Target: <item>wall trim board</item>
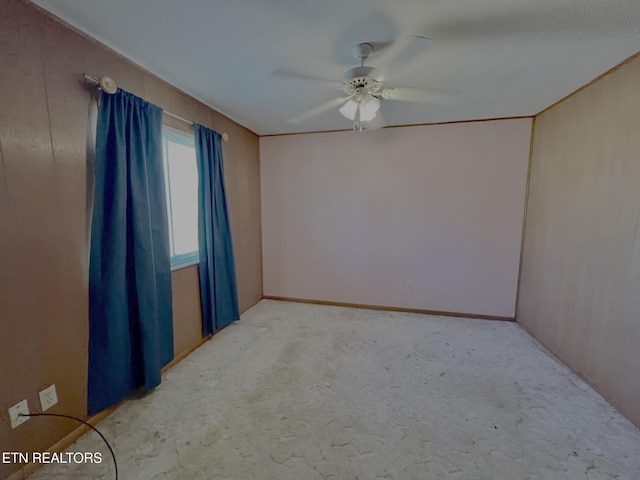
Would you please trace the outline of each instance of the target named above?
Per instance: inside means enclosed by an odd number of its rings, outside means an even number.
[[[592,80],[573,91],[534,115],[534,119],[539,116],[573,96],[577,94],[583,90],[594,84],[635,60],[635,59],[640,57],[640,51],[635,54],[629,57]]]
[[[524,255],[524,247],[526,232],[526,227],[528,207],[529,193],[533,157],[533,153],[535,129],[536,117],[533,117],[531,127],[530,139],[529,158],[527,176],[525,190],[525,194],[523,215],[522,232],[520,252],[515,301],[514,317],[514,321],[517,322],[519,302]]]
[[[397,312],[406,313],[411,313],[462,318],[511,322],[515,322],[515,317],[510,317],[485,315],[466,313],[429,310],[397,307],[338,302],[310,299],[304,299],[287,297],[271,296],[263,296],[263,300],[271,300],[319,305],[334,306],[372,310]]]
[[[637,427],[640,429],[640,418],[636,418],[612,397],[608,395],[601,389],[583,372],[573,366],[569,366],[569,362],[548,346],[547,343],[538,336],[534,334],[533,330],[524,325],[518,325],[526,331],[531,337],[536,342],[551,356],[557,361],[567,368],[587,384],[593,391],[595,393],[601,397],[616,410]]]
[[[637,279],[633,274],[632,257],[637,246],[638,190],[633,180],[640,172],[638,157],[640,146],[636,134],[640,56],[638,52],[536,116],[524,255],[515,321],[634,424],[640,427],[640,393],[636,373],[640,360],[637,347],[638,337],[636,306]]]
[[[213,338],[214,334],[208,334],[207,336],[203,337],[197,342],[190,347],[185,350],[174,357],[166,366],[162,368],[161,373],[164,374],[191,354],[211,339]],[[248,310],[257,304],[261,300],[259,300],[241,312],[241,315]]]
[[[91,429],[85,425],[80,425],[45,451],[52,453],[58,453],[62,452],[74,443]],[[191,347],[179,354],[160,371],[164,374],[175,366],[213,337],[211,334],[204,337],[198,342]],[[41,468],[45,464],[39,463],[30,463],[8,476],[6,480],[23,480]],[[128,399],[126,399],[121,402],[93,416],[86,420],[91,425],[96,426],[110,415],[123,403]],[[105,461],[111,461],[110,455]]]
[[[509,120],[530,119],[534,118],[534,115],[523,115],[521,116],[488,118],[479,119],[457,120],[440,122],[407,124],[387,126],[383,127],[383,129],[389,129],[424,126],[447,125],[453,124],[474,123],[489,122],[496,121]],[[321,131],[313,131],[289,133],[273,134],[259,135],[259,138],[278,137],[287,136],[328,133],[347,132],[352,131],[351,127],[350,129],[340,129]]]
[[[3,76],[0,100],[13,120],[10,130],[2,129],[0,159],[8,167],[0,172],[0,203],[6,203],[9,225],[0,261],[11,273],[0,281],[3,314],[0,339],[0,364],[7,358],[18,359],[14,368],[2,372],[2,402],[10,406],[12,398],[25,399],[37,405],[37,393],[43,386],[63,383],[67,394],[60,398],[57,411],[87,420],[86,401],[87,386],[86,368],[87,250],[87,200],[91,200],[91,181],[87,186],[87,175],[92,171],[86,157],[87,127],[91,96],[82,80],[82,72],[111,75],[128,91],[184,118],[196,121],[218,131],[227,131],[234,141],[224,145],[227,198],[235,242],[239,309],[246,310],[262,298],[260,213],[259,136],[189,95],[29,1],[21,0],[2,0],[0,28],[0,58],[8,57],[20,70],[15,75]],[[172,367],[204,340],[198,313],[200,305],[196,267],[172,272],[173,327],[175,355],[165,370]],[[45,451],[52,447],[60,450],[66,445],[59,443],[80,425],[48,418],[33,420],[15,432],[0,425],[0,447],[17,452]],[[26,328],[33,331],[48,318],[57,318],[53,339],[63,339],[67,348],[60,351],[55,342],[16,342],[12,339]],[[27,465],[10,462],[0,466],[0,478],[4,479]],[[34,301],[25,301],[24,285],[33,290]],[[68,263],[72,268],[57,268]],[[11,186],[8,192],[1,182]],[[37,219],[26,223],[25,218]]]
[[[215,105],[198,95],[189,92],[173,85],[169,79],[165,78],[165,75],[142,66],[132,59],[127,56],[112,44],[101,37],[95,37],[89,34],[82,26],[75,22],[60,18],[41,6],[29,1],[33,8],[37,9],[38,13],[74,32],[90,42],[108,50],[128,63],[145,72],[167,83],[173,91],[185,97],[189,97],[195,99],[202,105],[226,117],[246,131],[254,135],[258,134],[245,125],[236,117],[220,107]],[[103,74],[109,75],[108,71]],[[115,82],[118,83],[117,77]]]
[[[196,343],[181,353],[175,356],[173,360],[169,362],[166,366],[162,368],[161,373],[163,374],[165,373],[179,363],[209,340],[214,336],[210,334],[200,339],[197,343]]]
[[[263,296],[329,300],[341,302],[488,315],[515,318],[516,291],[521,251],[524,204],[530,152],[532,117],[513,120],[477,122],[395,129],[370,142],[349,132],[261,138],[263,242]],[[416,284],[418,290],[411,297],[402,286],[409,281]]]
[[[211,339],[215,335],[211,334],[207,334],[209,335],[202,337],[199,341],[195,343],[190,347],[175,356],[166,366],[162,368],[161,373],[164,374],[191,354]],[[241,315],[248,310],[257,304],[259,300],[241,312]]]
[[[48,453],[58,453],[62,452],[86,433],[90,431],[90,428],[82,424],[46,450]],[[27,463],[24,467],[8,476],[6,480],[23,480],[27,478],[45,465],[44,463]],[[110,407],[86,420],[90,425],[95,426],[112,414],[119,406],[122,402],[114,406]],[[110,455],[105,461],[112,461]]]

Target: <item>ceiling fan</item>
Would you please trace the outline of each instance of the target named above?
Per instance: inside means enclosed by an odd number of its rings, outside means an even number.
[[[381,101],[392,100],[425,103],[431,103],[435,98],[432,90],[420,88],[396,87],[385,87],[384,79],[381,71],[373,67],[364,65],[365,60],[373,53],[373,45],[369,43],[359,43],[352,48],[352,54],[361,65],[350,69],[343,75],[342,83],[339,87],[346,95],[328,101],[305,112],[287,119],[290,123],[300,124],[314,117],[337,107],[342,115],[353,122],[353,131],[359,131],[380,128],[384,126],[380,110]],[[278,69],[273,73],[311,80],[320,80],[308,76],[287,72],[282,69]],[[419,37],[424,41],[424,37]]]

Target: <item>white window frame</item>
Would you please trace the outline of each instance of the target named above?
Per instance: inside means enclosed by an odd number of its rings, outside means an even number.
[[[193,133],[188,133],[163,124],[162,130],[163,163],[165,174],[165,187],[167,190],[167,210],[170,241],[170,249],[172,244],[174,246],[173,215],[171,200],[172,195],[171,190],[171,177],[169,169],[168,157],[168,142],[178,143],[195,149],[195,139]],[[199,263],[199,249],[191,252],[175,255],[173,251],[170,252],[171,268],[172,271],[195,265]],[[195,184],[193,188],[197,189],[199,185]]]

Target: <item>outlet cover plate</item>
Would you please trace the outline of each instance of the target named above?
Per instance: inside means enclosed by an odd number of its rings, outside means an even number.
[[[10,419],[11,427],[13,429],[23,423],[27,421],[31,417],[23,416],[19,416],[20,413],[29,414],[28,403],[26,399],[10,407],[8,411]]]
[[[43,412],[47,410],[58,402],[57,394],[55,384],[52,385],[39,392],[41,407]]]

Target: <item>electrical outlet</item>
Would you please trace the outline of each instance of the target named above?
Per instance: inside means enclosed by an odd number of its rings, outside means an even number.
[[[57,394],[56,391],[55,384],[52,385],[43,390],[39,392],[41,407],[43,412],[47,410],[58,402]]]
[[[410,292],[413,292],[414,290],[414,286],[412,282],[407,282],[406,286],[406,290]]]
[[[25,416],[20,416],[20,413],[29,415],[28,403],[26,399],[11,407],[8,411],[10,419],[11,427],[13,429],[23,423],[27,421],[31,417]]]

